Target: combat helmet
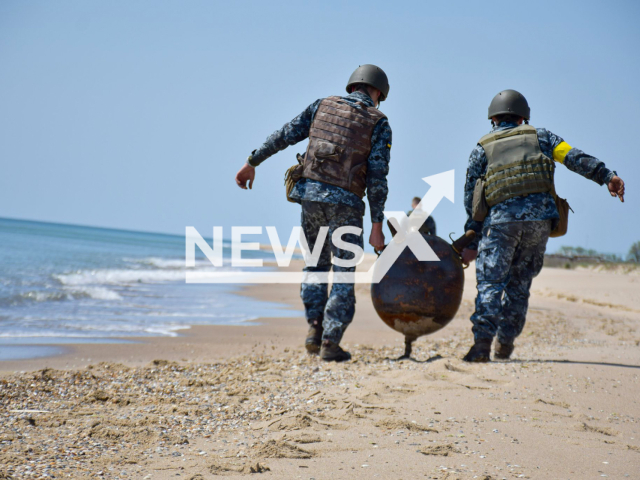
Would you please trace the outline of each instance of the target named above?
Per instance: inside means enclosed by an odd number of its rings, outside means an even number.
[[[351,91],[351,87],[355,84],[365,84],[373,87],[377,89],[381,92],[380,101],[386,100],[390,88],[387,76],[383,70],[375,65],[366,64],[364,65],[360,65],[352,74],[349,79],[346,89],[349,94]]]
[[[526,98],[520,93],[514,90],[508,89],[497,94],[492,100],[488,110],[488,118],[490,119],[495,116],[506,114],[516,115],[522,117],[526,120],[530,120],[530,109]]]

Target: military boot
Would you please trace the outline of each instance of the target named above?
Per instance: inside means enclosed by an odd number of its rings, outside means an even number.
[[[480,339],[475,341],[474,345],[471,348],[463,360],[467,362],[471,362],[482,363],[490,361],[490,356],[492,340],[490,339]]]
[[[514,345],[513,340],[507,341],[504,344],[500,339],[497,343],[497,347],[494,354],[495,359],[505,360],[509,359],[514,350]]]
[[[316,320],[311,323],[307,336],[305,343],[306,350],[310,354],[315,355],[319,354],[321,348],[323,329],[321,322]]]
[[[321,347],[320,356],[324,361],[331,361],[340,362],[347,361],[351,359],[351,354],[343,349],[336,343],[328,340],[324,340]]]

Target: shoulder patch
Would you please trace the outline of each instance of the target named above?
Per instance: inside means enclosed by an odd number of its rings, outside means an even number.
[[[391,143],[387,143],[387,146],[390,150],[391,148]]]

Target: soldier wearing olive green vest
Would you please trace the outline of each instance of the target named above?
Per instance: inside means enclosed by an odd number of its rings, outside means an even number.
[[[557,163],[601,185],[607,185],[611,196],[624,200],[624,182],[601,161],[566,143],[562,138],[543,128],[529,126],[530,110],[525,97],[513,90],[506,90],[495,96],[489,108],[488,118],[492,120],[492,131],[480,139],[470,156],[465,188],[465,206],[468,217],[464,230],[473,229],[477,234],[476,240],[463,252],[463,258],[467,263],[476,259],[477,295],[474,313],[471,318],[475,343],[463,360],[474,362],[489,362],[493,338],[497,336],[498,341],[494,357],[498,359],[509,359],[514,349],[514,342],[524,328],[531,284],[542,268],[547,241],[554,229],[559,236],[559,217],[554,186],[554,172]]]

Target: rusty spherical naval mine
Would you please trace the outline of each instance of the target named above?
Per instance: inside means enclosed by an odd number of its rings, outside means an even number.
[[[448,242],[436,236],[422,234],[440,260],[436,261],[418,261],[410,248],[405,248],[396,261],[378,284],[372,284],[371,294],[374,307],[381,319],[389,326],[400,333],[404,334],[409,344],[418,337],[436,332],[448,324],[454,317],[461,303],[464,283],[463,265],[460,256]]]

